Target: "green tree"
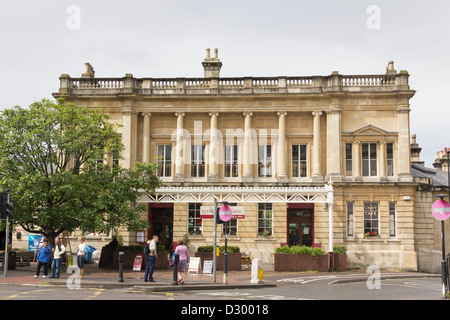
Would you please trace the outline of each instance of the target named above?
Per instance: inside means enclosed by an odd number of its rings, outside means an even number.
[[[27,232],[42,234],[53,242],[55,238],[64,231],[78,228],[84,231],[106,232],[114,228],[124,226],[132,230],[136,230],[148,227],[148,223],[139,217],[145,208],[137,203],[142,196],[152,193],[162,184],[156,174],[157,165],[153,163],[136,163],[134,169],[122,168],[117,161],[109,165],[100,159],[112,158],[117,159],[124,148],[117,130],[118,124],[113,124],[103,108],[96,109],[81,107],[63,100],[52,101],[43,100],[34,103],[28,108],[16,107],[4,110],[0,116],[0,185],[4,190],[9,189],[11,198],[16,204],[14,223],[21,225]]]

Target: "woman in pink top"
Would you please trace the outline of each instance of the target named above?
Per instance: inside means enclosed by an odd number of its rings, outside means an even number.
[[[178,245],[174,251],[179,253],[179,261],[177,270],[178,272],[178,283],[180,284],[184,284],[184,273],[187,272],[187,267],[188,269],[187,263],[189,256],[188,248],[184,245],[184,243],[183,239],[179,239],[178,244]]]

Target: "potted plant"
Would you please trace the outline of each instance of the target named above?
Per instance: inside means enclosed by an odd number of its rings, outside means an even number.
[[[335,271],[342,271],[340,272],[346,271],[347,267],[346,258],[346,248],[343,246],[338,245],[334,245],[333,247],[334,257],[334,263]]]
[[[365,238],[379,238],[379,234],[377,232],[373,231],[369,232],[365,232],[364,235]]]
[[[241,270],[241,257],[240,248],[237,246],[227,246],[227,254],[228,270]],[[202,267],[205,259],[213,259],[213,245],[208,245],[204,246],[197,247],[197,252],[195,253],[195,257],[200,257]],[[216,270],[223,270],[223,266],[225,247],[220,245],[219,250],[219,255],[216,260],[217,266]]]

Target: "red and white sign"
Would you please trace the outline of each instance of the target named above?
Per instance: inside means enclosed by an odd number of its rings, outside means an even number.
[[[214,217],[214,207],[212,206],[201,206],[200,209],[200,218],[203,219],[213,219]],[[245,217],[245,208],[242,206],[232,206],[232,214],[231,218],[234,219],[244,219]]]
[[[219,212],[219,216],[221,220],[226,222],[227,221],[231,219],[232,215],[232,209],[231,207],[227,205],[223,205],[220,209]]]
[[[136,255],[133,266],[133,271],[141,271],[142,264],[143,260],[143,256],[138,254],[139,255]]]
[[[432,213],[435,219],[442,221],[443,221],[450,217],[450,205],[447,201],[443,200],[437,200],[432,206]]]

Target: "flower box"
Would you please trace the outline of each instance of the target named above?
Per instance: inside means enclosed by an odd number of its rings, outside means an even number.
[[[347,270],[347,263],[346,254],[334,254],[334,271],[336,271],[343,272]]]
[[[124,269],[133,269],[134,262],[136,255],[142,255],[143,257],[142,265],[141,270],[144,271],[146,267],[146,258],[142,251],[124,251]],[[168,251],[158,251],[156,260],[155,269],[168,269]],[[119,264],[118,259],[119,252],[120,251],[116,250],[113,255],[112,268],[117,269],[119,268]]]
[[[329,255],[320,255],[314,256],[307,254],[300,254],[278,253],[274,253],[274,271],[308,271],[329,272]]]
[[[228,253],[227,255],[227,259],[228,271],[240,271],[241,269],[241,253]],[[201,262],[201,266],[203,267],[205,258],[206,259],[213,259],[213,253],[211,252],[196,252],[194,257],[200,257]],[[223,270],[224,258],[224,254],[220,253],[218,257],[216,257],[216,263],[217,265],[216,270]]]

